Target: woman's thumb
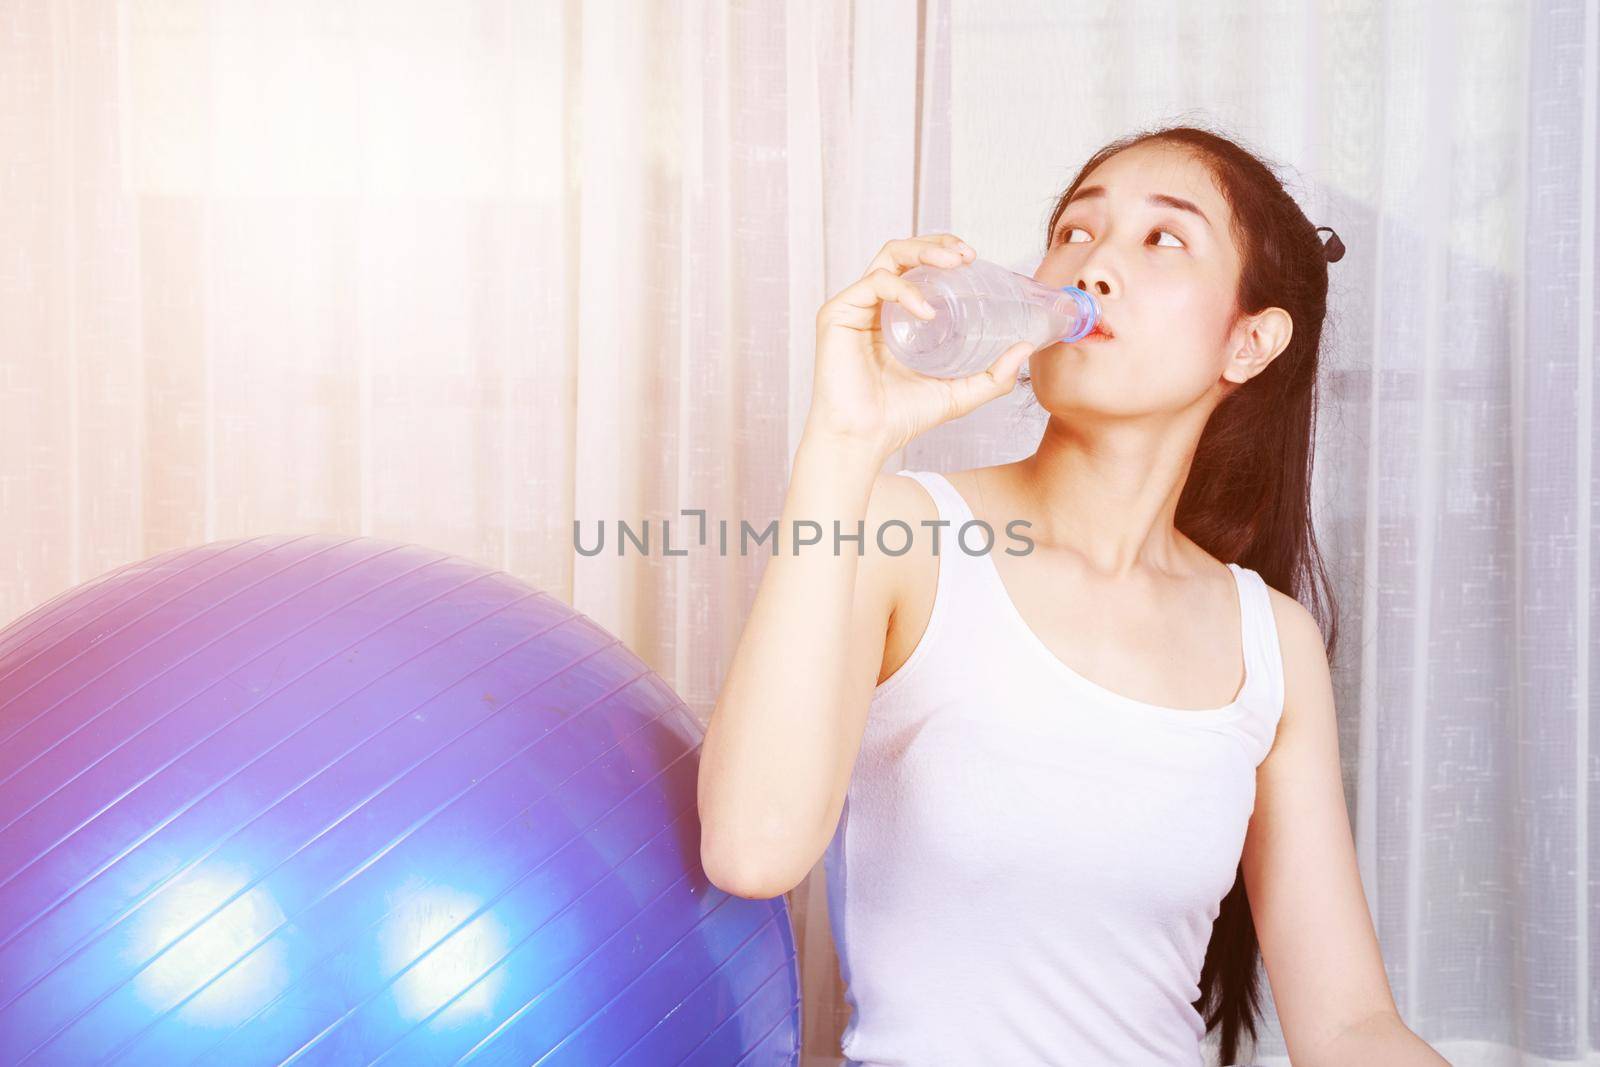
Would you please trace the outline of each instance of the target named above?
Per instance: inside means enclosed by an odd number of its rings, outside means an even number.
[[[951,383],[954,389],[957,410],[954,415],[965,414],[984,403],[1009,393],[1014,387],[1022,366],[1035,350],[1035,346],[1025,341],[1016,344],[1004,351],[987,369]]]
[[[1013,345],[1002,353],[986,371],[976,376],[981,381],[986,378],[992,380],[994,387],[994,397],[1008,394],[1014,386],[1021,368],[1036,349],[1031,343],[1024,341]]]
[[[1028,342],[1021,342],[1008,349],[998,358],[994,366],[995,377],[1006,382],[1006,392],[1014,385],[1021,368],[1037,349],[1034,345]]]

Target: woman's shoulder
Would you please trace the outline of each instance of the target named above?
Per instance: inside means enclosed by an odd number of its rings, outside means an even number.
[[[1326,664],[1325,650],[1319,624],[1311,612],[1299,601],[1268,583],[1262,577],[1261,584],[1266,590],[1279,646],[1284,655],[1286,669],[1291,654],[1302,659],[1306,651],[1313,645]]]
[[[917,564],[926,553],[909,552],[885,552],[878,541],[878,531],[891,522],[903,523],[914,535],[925,528],[920,523],[937,520],[939,508],[929,489],[915,478],[896,472],[884,472],[876,476],[867,509],[862,552],[873,560],[873,568],[884,572],[890,589],[893,608],[901,606],[908,588],[915,588]],[[884,544],[897,545],[903,542],[904,533],[897,537],[885,537]]]
[[[928,488],[917,479],[896,471],[876,475],[867,511],[868,529],[867,545],[872,546],[873,525],[896,520],[908,523],[913,529],[917,529],[917,522],[937,517],[938,508]]]
[[[1293,691],[1297,680],[1316,680],[1329,674],[1329,667],[1326,646],[1320,625],[1312,612],[1296,599],[1266,584],[1283,662],[1286,688]]]
[[[1293,597],[1267,585],[1277,640],[1277,650],[1281,660],[1282,702],[1272,750],[1277,751],[1276,737],[1282,737],[1286,730],[1308,736],[1337,734],[1338,730],[1330,666],[1321,626],[1311,611]]]
[[[887,600],[889,616],[879,683],[895,673],[921,641],[932,616],[938,581],[939,557],[925,549],[930,543],[924,523],[938,520],[941,510],[930,488],[917,479],[893,471],[876,476],[863,539],[870,581],[881,582]],[[897,521],[905,525],[911,546],[910,550],[893,554],[883,551],[876,543],[877,532],[884,524]],[[885,544],[897,545],[907,542],[905,529],[885,538]],[[960,492],[955,478],[950,474],[943,475]]]
[[[1252,568],[1237,564],[1256,578],[1266,591],[1272,620],[1279,647],[1284,653],[1286,670],[1290,665],[1288,661],[1292,650],[1297,657],[1303,655],[1309,641],[1322,648],[1320,628],[1311,612],[1296,599],[1273,586]],[[1225,562],[1196,545],[1196,550],[1219,566],[1226,566]]]
[[[869,505],[869,532],[872,520],[885,521],[897,519],[906,523],[915,531],[921,529],[920,522],[937,520],[941,513],[935,487],[910,474],[932,474],[946,482],[969,507],[977,488],[979,477],[990,479],[999,467],[985,467],[954,471],[929,471],[907,468],[905,474],[898,471],[878,474],[874,484],[872,501]]]
[[[1331,715],[1331,672],[1325,643],[1320,624],[1310,610],[1298,600],[1272,586],[1263,579],[1262,584],[1267,591],[1277,652],[1280,659],[1283,703],[1279,728],[1306,715],[1316,716],[1319,709],[1326,705],[1326,714]]]
[[[959,513],[974,514],[973,500],[982,500],[985,487],[993,494],[1001,469],[998,465],[951,471],[911,471],[917,474],[932,474],[944,482],[944,486],[898,472],[880,475],[874,489],[878,522],[899,519],[911,529],[914,546],[932,546],[921,523],[950,517],[951,508]],[[931,585],[937,571],[937,556],[930,551],[908,551],[897,556],[902,579],[917,588]],[[943,533],[938,540],[947,542],[951,534]],[[869,515],[868,529],[872,531],[874,516]],[[950,500],[951,490],[960,500]]]

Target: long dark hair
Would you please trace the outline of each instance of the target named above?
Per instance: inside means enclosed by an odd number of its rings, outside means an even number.
[[[1057,202],[1046,227],[1046,246],[1069,199],[1092,170],[1118,152],[1152,141],[1189,150],[1208,167],[1233,212],[1232,235],[1241,257],[1236,314],[1251,314],[1276,305],[1292,316],[1292,336],[1287,346],[1266,368],[1220,401],[1203,430],[1176,510],[1175,525],[1212,556],[1256,570],[1269,585],[1304,603],[1317,619],[1331,660],[1337,641],[1337,605],[1311,522],[1311,483],[1319,353],[1326,311],[1328,264],[1319,234],[1267,162],[1224,135],[1182,124],[1133,134],[1106,145],[1089,158]],[[1209,1031],[1220,1026],[1220,1062],[1236,1062],[1242,1029],[1255,1039],[1260,1012],[1258,977],[1259,946],[1240,866],[1214,924],[1194,1003]]]

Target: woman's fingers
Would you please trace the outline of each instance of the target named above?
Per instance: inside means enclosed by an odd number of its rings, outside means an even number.
[[[933,317],[934,309],[923,297],[912,282],[885,268],[877,268],[844,289],[821,307],[818,317],[818,326],[835,325],[864,332],[873,330],[879,305],[887,300],[897,302],[919,317],[925,319]]]
[[[837,325],[866,333],[874,327],[878,305],[886,300],[899,302],[921,318],[931,318],[933,314],[914,287],[900,276],[904,271],[924,263],[942,267],[953,267],[972,262],[976,257],[975,251],[954,235],[937,234],[888,242],[872,261],[863,276],[822,305],[817,314],[817,326]]]
[[[924,263],[942,267],[956,267],[976,260],[976,251],[953,235],[938,234],[888,242],[873,260],[862,277],[823,305],[817,316],[819,326],[833,324],[865,332],[873,328],[878,305],[888,299],[898,302],[923,319],[932,318],[933,311],[912,284],[903,279],[902,272]]]
[[[976,257],[975,251],[952,234],[933,234],[887,242],[869,264],[866,273],[870,274],[873,270],[884,269],[898,273],[924,263],[944,267],[951,267],[972,262]]]
[[[1036,349],[1031,343],[1024,341],[1011,346],[983,371],[948,382],[950,410],[947,419],[953,419],[965,414],[990,401],[1010,393],[1014,387],[1021,368]]]

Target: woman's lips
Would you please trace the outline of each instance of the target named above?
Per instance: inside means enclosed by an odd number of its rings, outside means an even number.
[[[1086,342],[1104,342],[1113,339],[1113,335],[1103,331],[1101,327],[1097,325],[1094,330],[1081,339],[1079,343]]]

